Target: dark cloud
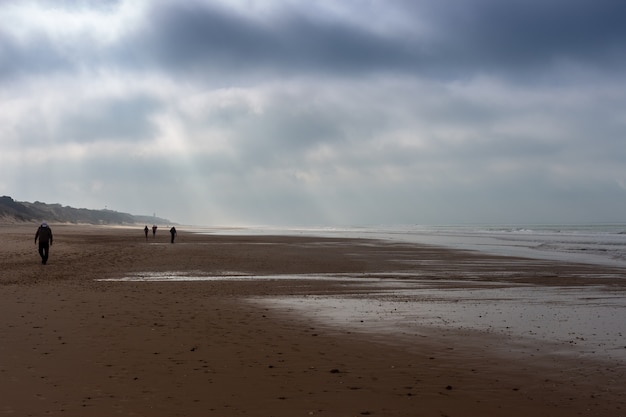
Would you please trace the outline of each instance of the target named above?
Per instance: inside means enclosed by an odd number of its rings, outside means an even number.
[[[336,21],[332,22],[289,9],[268,20],[260,21],[222,8],[191,2],[162,4],[150,10],[143,25],[126,39],[121,51],[129,62],[147,66],[156,65],[164,71],[173,69],[185,72],[198,71],[229,77],[223,71],[232,71],[238,73],[283,74],[346,71],[353,73],[369,72],[374,68],[391,68],[399,63],[412,59],[410,51],[408,55],[400,39],[383,37],[356,26]]]
[[[23,76],[29,76],[33,75],[44,76],[60,72],[72,71],[75,67],[70,60],[60,52],[58,45],[44,33],[33,33],[25,40],[21,40],[0,28],[0,80],[8,80]]]
[[[121,4],[124,0],[36,0],[35,2],[44,7],[50,8],[72,10],[90,9],[103,10],[110,10],[114,9]]]
[[[59,146],[69,143],[86,144],[100,142],[139,142],[148,140],[155,137],[158,133],[158,129],[155,125],[152,116],[161,109],[161,104],[156,100],[146,96],[130,96],[124,97],[95,99],[91,98],[75,97],[74,101],[59,103],[59,107],[53,110],[60,113],[51,117],[50,110],[35,107],[28,110],[28,117],[19,120],[12,128],[23,146],[27,147],[53,143]]]
[[[256,13],[225,2],[203,0],[106,3],[66,0],[7,10],[0,1],[0,18],[19,16],[21,27],[0,23],[0,83],[2,87],[0,188],[10,196],[17,190],[29,190],[22,198],[58,201],[75,206],[108,207],[139,213],[154,211],[177,220],[204,224],[215,221],[395,222],[516,221],[548,219],[552,214],[570,213],[576,198],[595,197],[601,203],[582,202],[574,219],[594,219],[599,205],[606,202],[603,218],[617,218],[626,198],[623,77],[626,31],[620,21],[626,10],[621,2],[610,0],[511,0],[405,1],[273,2]],[[52,3],[61,13],[48,13]]]
[[[87,68],[105,67],[169,73],[179,77],[196,76],[230,79],[242,74],[251,78],[314,74],[350,76],[390,73],[417,75],[440,78],[469,76],[488,73],[514,77],[527,71],[543,71],[565,62],[601,70],[620,70],[626,62],[626,28],[621,19],[626,13],[626,3],[618,0],[526,1],[471,0],[454,2],[431,1],[427,2],[395,1],[380,6],[381,15],[391,8],[406,21],[426,22],[427,27],[420,31],[411,32],[390,27],[383,31],[336,16],[329,16],[312,10],[285,6],[262,18],[214,4],[196,1],[176,2],[148,2],[144,19],[125,29],[116,42],[94,48],[93,34],[77,33],[74,39],[63,39],[63,45],[57,44],[36,28],[22,41],[0,32],[0,75],[49,71],[76,71]],[[60,2],[78,10],[93,5],[90,1]],[[117,2],[109,2],[98,9],[115,10]],[[359,12],[357,3],[354,12]]]
[[[157,101],[148,97],[130,97],[94,100],[77,102],[73,110],[69,110],[60,117],[58,127],[54,135],[61,141],[83,143],[102,141],[114,141],[135,142],[152,138],[158,130],[151,118],[162,105]]]
[[[609,64],[623,66],[626,60],[624,49],[626,38],[626,27],[620,17],[626,15],[626,3],[618,0],[556,0],[552,1],[526,0],[499,1],[495,0],[475,0],[467,2],[456,2],[453,6],[448,2],[429,2],[427,7],[414,6],[418,13],[424,13],[435,29],[433,40],[434,59],[460,64],[465,68],[472,65],[477,70],[503,69],[507,71],[519,71],[529,68],[545,68],[561,60],[598,67]]]
[[[257,51],[266,50],[267,34],[244,20],[217,8],[213,8],[192,2],[162,3],[150,10],[141,26],[125,40],[125,51],[129,60],[148,65],[158,64],[163,69],[205,66],[209,69],[212,63],[217,67],[236,65],[246,62],[258,62],[262,54]]]
[[[309,152],[314,151],[325,144],[336,146],[347,139],[342,131],[344,122],[337,115],[333,115],[331,109],[316,108],[315,104],[300,103],[294,98],[294,103],[290,104],[283,101],[275,103],[261,115],[251,115],[244,124],[239,126],[238,148],[247,165],[252,166],[259,165],[272,166],[293,165],[293,155],[305,155]]]
[[[626,15],[626,3],[614,0],[520,1],[473,0],[461,2],[395,2],[385,7],[404,8],[408,20],[429,22],[429,28],[420,35],[408,35],[406,31],[374,31],[363,25],[287,8],[263,20],[257,20],[225,9],[192,2],[180,3],[157,3],[142,26],[125,41],[135,61],[159,65],[162,69],[193,70],[219,74],[226,70],[242,73],[298,74],[311,73],[354,75],[387,72],[436,76],[456,76],[477,73],[505,73],[549,68],[562,61],[577,63],[599,68],[625,65],[626,25],[621,24],[620,17]]]

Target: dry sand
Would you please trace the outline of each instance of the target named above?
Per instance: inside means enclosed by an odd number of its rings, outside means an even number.
[[[146,242],[141,227],[129,229],[88,226],[52,225],[55,238],[48,265],[41,265],[34,244],[35,225],[0,225],[0,415],[31,416],[434,416],[626,416],[626,388],[624,363],[553,354],[543,345],[533,353],[502,348],[508,341],[501,336],[467,330],[444,334],[425,328],[418,337],[358,332],[326,325],[312,317],[248,301],[263,298],[367,292],[359,283],[300,278],[289,279],[140,282],[99,281],[155,272],[221,276],[236,273],[258,276],[292,274],[393,274],[400,272],[423,276],[437,276],[443,287],[465,285],[454,280],[471,264],[477,281],[493,280],[506,284],[605,286],[623,291],[624,271],[600,267],[493,257],[424,246],[328,238],[194,235],[180,230],[176,244],[169,244],[169,234],[162,228]]]

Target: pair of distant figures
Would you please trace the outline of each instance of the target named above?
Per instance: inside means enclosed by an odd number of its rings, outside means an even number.
[[[171,242],[173,245],[177,232],[175,226],[170,229],[171,238]],[[145,237],[147,241],[148,238],[149,229],[147,225],[146,225],[144,229]],[[155,238],[157,229],[157,225],[153,225],[152,228],[153,238]]]

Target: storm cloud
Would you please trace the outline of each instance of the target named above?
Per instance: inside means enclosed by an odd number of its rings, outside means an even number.
[[[626,113],[626,29],[620,21],[626,6],[615,0],[534,1],[318,1],[306,3],[290,1],[119,1],[103,2],[77,1],[8,1],[0,4],[0,175],[0,192],[20,200],[38,200],[90,208],[108,208],[140,214],[152,213],[188,224],[323,224],[527,222],[597,222],[626,220]]]

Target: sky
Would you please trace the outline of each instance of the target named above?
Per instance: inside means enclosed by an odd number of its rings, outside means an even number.
[[[273,225],[328,225],[626,222],[626,6],[624,0],[223,0],[1,0],[0,5],[0,193],[21,201],[41,201],[81,208],[114,210],[134,214],[159,216],[181,224],[210,226]]]

